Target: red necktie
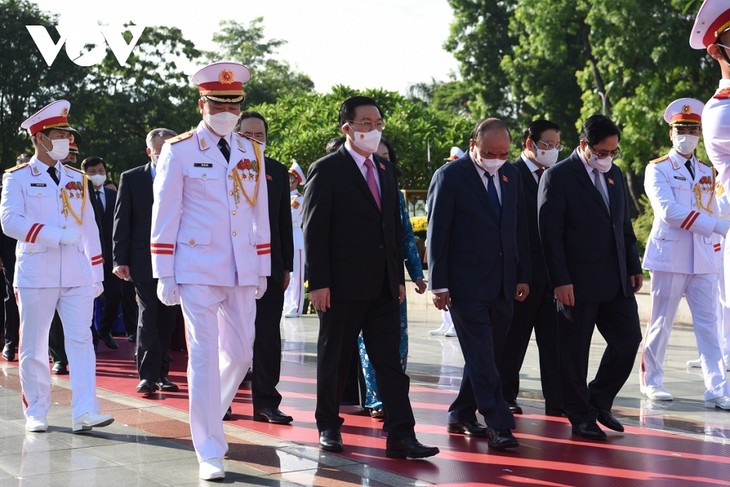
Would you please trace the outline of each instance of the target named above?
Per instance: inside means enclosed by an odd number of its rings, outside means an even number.
[[[368,157],[364,163],[367,171],[366,176],[368,186],[379,209],[381,209],[381,200],[380,195],[375,178],[374,167],[373,163]]]
[[[535,170],[535,174],[537,175],[538,183],[540,179],[545,170],[545,168],[544,167],[540,167]]]

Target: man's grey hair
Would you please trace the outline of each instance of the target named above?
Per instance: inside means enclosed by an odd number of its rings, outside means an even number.
[[[152,149],[152,143],[154,139],[158,137],[167,138],[173,137],[179,135],[175,131],[165,128],[155,128],[148,133],[146,137],[146,146]]]

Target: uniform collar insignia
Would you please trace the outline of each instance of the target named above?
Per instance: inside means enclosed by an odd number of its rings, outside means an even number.
[[[205,138],[201,136],[198,137],[199,144],[199,148],[203,151],[208,149],[209,147],[207,143]]]

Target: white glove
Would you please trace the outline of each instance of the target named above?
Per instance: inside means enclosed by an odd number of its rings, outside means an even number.
[[[178,285],[175,281],[174,277],[167,277],[158,279],[157,294],[160,300],[164,305],[169,306],[180,304],[179,289]]]
[[[262,298],[265,293],[267,289],[267,278],[263,276],[259,276],[258,281],[257,287],[255,295],[255,298],[258,299]]]
[[[722,220],[718,220],[715,225],[713,232],[725,237],[730,229],[730,222]]]
[[[81,232],[76,228],[67,228],[63,230],[60,239],[60,245],[76,245],[80,244],[82,236]]]
[[[104,291],[104,287],[103,282],[99,281],[101,282],[94,282],[92,286],[94,299],[100,296],[103,292]]]

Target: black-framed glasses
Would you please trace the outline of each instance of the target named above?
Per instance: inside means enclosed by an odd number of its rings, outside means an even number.
[[[540,140],[536,142],[535,143],[539,149],[544,150],[550,150],[557,149],[558,151],[562,151],[564,147],[562,144],[553,145]]]
[[[603,151],[594,149],[594,147],[590,145],[588,146],[593,154],[600,159],[608,157],[615,159],[621,155],[621,150],[619,146],[614,151]]]
[[[385,123],[382,120],[374,122],[370,120],[358,121],[353,120],[349,120],[348,123],[353,124],[358,124],[363,127],[367,129],[367,131],[371,131],[372,129],[376,129],[380,131],[383,131],[385,127]]]

